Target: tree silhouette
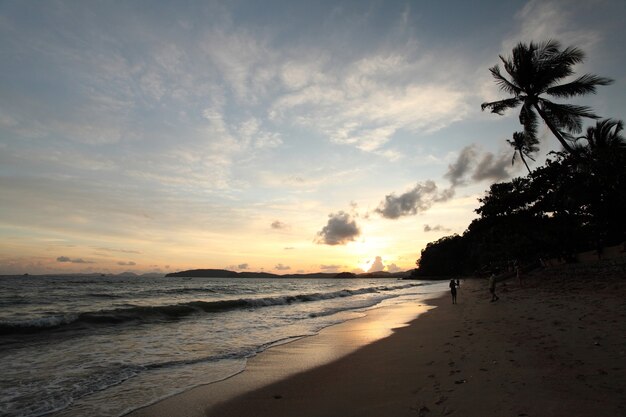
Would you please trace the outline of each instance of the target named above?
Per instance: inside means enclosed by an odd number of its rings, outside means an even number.
[[[597,157],[601,158],[610,156],[609,154],[626,152],[626,140],[621,134],[623,127],[623,123],[621,120],[607,119],[596,121],[596,125],[588,127],[585,135],[579,136],[576,140],[586,140],[586,145],[580,145],[576,147],[576,151],[586,157],[587,159]]]
[[[514,153],[512,159],[512,165],[514,165],[516,158],[518,154],[530,174],[531,171],[525,159],[526,157],[534,161],[536,160],[531,156],[539,150],[537,137],[529,137],[525,132],[514,132],[513,135],[513,140],[507,139],[507,142],[513,147]]]
[[[568,142],[572,139],[570,134],[580,133],[582,129],[582,117],[598,118],[588,106],[556,103],[544,97],[546,95],[556,98],[569,98],[596,92],[596,86],[612,84],[611,79],[589,74],[585,74],[568,83],[558,84],[565,78],[574,74],[572,66],[584,60],[584,52],[574,46],[562,49],[559,42],[552,40],[541,43],[519,43],[512,51],[512,55],[506,58],[499,56],[505,70],[511,80],[502,75],[498,63],[489,69],[500,89],[514,97],[491,102],[486,102],[481,105],[482,110],[488,109],[493,113],[502,115],[505,110],[521,106],[519,116],[520,123],[524,126],[524,131],[529,138],[537,138],[538,116],[542,119],[564,148],[570,153],[574,151]]]

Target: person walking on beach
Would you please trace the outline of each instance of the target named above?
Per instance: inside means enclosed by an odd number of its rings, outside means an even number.
[[[457,285],[454,279],[451,279],[449,285],[451,291],[452,301],[453,304],[456,304],[457,289]]]
[[[489,280],[489,290],[492,295],[491,302],[497,301],[500,298],[496,295],[495,291],[496,283],[496,276],[494,272],[492,272],[490,277]]]

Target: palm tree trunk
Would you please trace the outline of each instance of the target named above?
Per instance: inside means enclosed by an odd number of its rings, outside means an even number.
[[[556,129],[543,110],[539,107],[537,103],[534,103],[533,105],[550,130],[561,144],[565,150],[566,150],[571,154],[573,153],[573,149],[571,147],[563,137],[560,132]]]
[[[531,171],[525,159],[522,151],[520,149],[519,153],[522,161],[526,167],[530,175]]]

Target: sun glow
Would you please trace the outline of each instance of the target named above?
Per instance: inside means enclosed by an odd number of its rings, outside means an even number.
[[[365,272],[367,272],[371,266],[373,261],[372,259],[368,259],[366,260],[361,261],[356,265],[358,265],[358,269],[359,268]]]

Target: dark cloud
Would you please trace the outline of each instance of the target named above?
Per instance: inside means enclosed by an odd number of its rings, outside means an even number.
[[[385,269],[385,265],[383,264],[381,256],[377,256],[368,271],[369,272],[379,272],[384,270]]]
[[[132,261],[127,262],[121,261],[116,263],[119,265],[124,266],[132,266],[136,265],[136,263]]]
[[[361,232],[359,227],[349,214],[342,211],[335,214],[331,212],[327,225],[317,234],[318,238],[316,240],[317,243],[331,245],[342,245],[355,240],[355,238],[359,236]]]
[[[440,225],[431,226],[427,224],[425,224],[424,227],[424,232],[439,231],[443,231],[448,232],[452,230],[450,229]]]
[[[450,189],[439,191],[437,186],[432,180],[428,180],[423,183],[419,183],[412,189],[399,196],[392,193],[386,196],[384,200],[375,211],[387,219],[396,219],[402,216],[410,215],[414,215],[419,212],[427,210],[431,207],[433,203],[446,201],[454,195],[454,190]]]
[[[280,263],[276,265],[274,269],[278,270],[279,271],[291,270],[290,266],[282,265],[284,264]]]
[[[237,265],[237,268],[240,270],[245,270],[249,268],[249,264],[247,263],[244,263]]]
[[[509,179],[512,175],[513,168],[510,162],[510,154],[501,153],[497,156],[490,152],[481,153],[475,144],[471,144],[463,149],[454,163],[448,166],[448,170],[443,177],[449,180],[453,188],[457,186],[467,185],[469,176],[475,182],[486,180],[500,181]]]
[[[448,166],[448,170],[443,177],[449,180],[453,187],[460,185],[464,185],[466,181],[465,177],[470,171],[474,165],[477,153],[476,145],[472,144],[463,148],[455,162]]]
[[[279,229],[284,229],[288,228],[288,225],[280,221],[277,220],[271,223],[271,228],[274,229],[281,230]]]
[[[505,154],[501,154],[497,157],[491,153],[485,153],[482,158],[478,163],[472,177],[473,180],[478,181],[486,180],[499,181],[508,180],[511,176],[511,172],[512,166],[510,156]]]
[[[60,256],[56,258],[57,262],[66,263],[67,263],[90,264],[95,262],[90,261],[86,261],[81,258],[72,259],[68,257],[64,256]]]

